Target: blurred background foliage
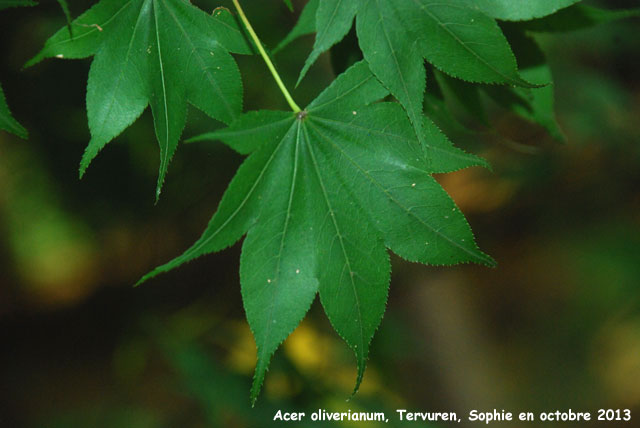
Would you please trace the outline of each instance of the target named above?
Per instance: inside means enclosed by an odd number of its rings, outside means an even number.
[[[476,168],[437,177],[468,216],[481,247],[499,261],[497,270],[471,266],[437,268],[411,264],[395,257],[388,311],[373,342],[370,363],[360,393],[347,403],[355,377],[355,363],[349,349],[336,337],[317,304],[275,357],[257,408],[249,409],[249,387],[255,360],[254,344],[243,314],[238,280],[239,246],[197,261],[134,289],[131,285],[148,270],[182,252],[199,236],[242,158],[219,143],[184,144],[172,163],[160,203],[154,206],[157,150],[149,111],[102,152],[81,182],[76,176],[79,160],[89,137],[84,102],[89,61],[49,61],[24,71],[20,68],[66,20],[55,1],[44,0],[38,7],[4,10],[0,15],[0,78],[15,117],[30,131],[27,142],[0,131],[0,427],[269,427],[276,409],[311,412],[317,409],[386,411],[394,419],[395,408],[467,412],[471,409],[525,411],[568,409],[596,412],[600,408],[629,408],[640,419],[640,44],[638,20],[630,20],[574,33],[538,37],[554,71],[558,117],[568,142],[557,143],[539,126],[530,125],[485,96],[489,125],[472,121],[457,105],[448,105],[462,123],[439,122],[457,144],[491,160],[493,171]],[[293,15],[280,0],[245,1],[246,10],[266,45],[273,49],[293,25],[304,1],[296,1]],[[245,109],[286,109],[286,105],[259,58],[238,57],[245,85]],[[293,95],[303,106],[358,55],[352,36],[323,58]],[[308,35],[277,54],[275,61],[290,88],[314,39]],[[221,126],[193,108],[185,137]],[[637,1],[602,1],[609,8],[638,6]],[[78,0],[69,2],[72,14],[79,15],[88,5]],[[195,1],[209,12],[221,1]],[[438,104],[426,108],[437,117]]]

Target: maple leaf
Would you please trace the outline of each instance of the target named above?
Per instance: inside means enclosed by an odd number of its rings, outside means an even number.
[[[507,41],[495,20],[474,8],[467,7],[457,1],[445,2],[438,0],[409,0],[400,2],[393,0],[322,0],[316,9],[316,38],[314,47],[300,74],[299,83],[320,54],[342,39],[348,31],[356,16],[356,30],[360,47],[374,74],[406,110],[423,150],[427,144],[420,131],[423,114],[423,96],[426,86],[424,58],[440,70],[450,75],[470,82],[507,84],[526,87],[536,86],[522,79],[518,73],[516,61]]]
[[[249,112],[226,129],[201,136],[194,140],[219,139],[242,154],[251,153],[238,170],[202,237],[182,255],[146,275],[141,282],[205,254],[221,250],[236,242],[246,233],[240,263],[241,291],[246,314],[258,348],[258,357],[251,397],[255,402],[272,354],[301,321],[317,294],[333,327],[355,352],[358,368],[355,393],[362,379],[371,339],[381,320],[386,305],[390,267],[386,247],[407,260],[437,265],[471,262],[493,265],[493,260],[478,249],[464,215],[430,174],[455,170],[479,163],[477,158],[454,147],[426,117],[421,129],[429,145],[431,162],[425,161],[413,129],[401,107],[395,103],[372,103],[389,93],[371,73],[366,62],[361,61],[340,76],[304,110],[298,113],[270,111]]]
[[[174,153],[186,121],[187,101],[211,117],[229,124],[242,111],[242,82],[236,63],[229,52],[250,53],[250,47],[234,19],[226,9],[216,9],[212,17],[183,0],[102,0],[72,22],[73,38],[66,29],[61,29],[47,41],[42,51],[26,64],[30,66],[47,57],[82,58],[95,55],[89,73],[87,89],[87,111],[91,138],[80,163],[81,177],[92,160],[104,146],[136,120],[149,104],[152,110],[156,134],[160,148],[160,163],[156,197],[158,197],[170,161]]]

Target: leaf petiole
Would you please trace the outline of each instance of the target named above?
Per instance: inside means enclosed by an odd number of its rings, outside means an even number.
[[[292,110],[296,113],[301,112],[301,108],[296,104],[279,75],[275,67],[263,47],[261,42],[247,18],[238,0],[233,0],[234,5],[239,13],[240,17],[257,47],[258,50],[274,78],[284,96]]]

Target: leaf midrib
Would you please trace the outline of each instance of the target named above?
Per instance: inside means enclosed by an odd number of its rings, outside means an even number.
[[[339,0],[329,20],[323,29],[316,34],[321,34],[321,41],[324,42],[324,38],[326,38],[327,34],[327,28],[329,28],[335,19],[337,15],[337,13],[339,9],[342,4],[343,0]]]
[[[196,136],[188,139],[187,142],[197,142],[211,139],[215,140],[217,139],[222,140],[230,147],[238,152],[238,153],[245,154],[253,150],[241,150],[235,147],[235,145],[223,140],[227,138],[232,138],[259,133],[262,130],[268,130],[272,128],[276,128],[288,122],[292,121],[293,117],[288,117],[274,122],[272,122],[249,129],[244,129],[228,131],[228,128],[219,131],[215,131]]]
[[[411,140],[403,136],[395,134],[391,134],[383,131],[368,128],[352,124],[354,123],[343,122],[328,118],[315,116],[314,119],[319,120],[317,121],[333,124],[347,128],[351,128],[376,134],[382,136],[396,139],[405,142],[411,142]],[[432,145],[426,143],[424,144],[432,150],[437,151],[462,159],[468,159],[471,155],[466,156]],[[430,174],[428,171],[412,166],[414,168],[423,172]]]
[[[101,132],[104,128],[105,124],[107,121],[110,113],[116,100],[116,93],[120,86],[123,80],[124,73],[124,69],[121,69],[115,86],[115,89],[111,92],[111,96],[107,110],[108,114],[102,117],[100,126]],[[125,56],[125,64],[129,63],[129,59],[135,38],[137,32],[141,23],[142,14],[144,9],[142,6],[139,11],[131,38],[128,45],[127,52]]]
[[[322,192],[324,200],[330,213],[330,216],[340,243],[341,248],[347,267],[349,271],[348,275],[356,303],[356,308],[358,316],[359,338],[360,345],[359,352],[359,366],[362,367],[362,363],[365,347],[364,342],[363,319],[359,296],[356,287],[354,280],[354,272],[351,266],[351,262],[346,250],[343,237],[340,229],[338,225],[334,210],[329,200],[326,188],[323,181],[320,171],[306,128],[304,128],[305,134],[310,155]]]
[[[478,60],[488,68],[511,83],[520,86],[524,83],[521,80],[515,79],[503,73],[481,57],[478,53],[473,50],[452,31],[435,15],[427,9],[432,5],[423,5],[417,0],[412,0],[417,7],[422,10],[442,29],[469,52]],[[456,5],[447,3],[438,3],[438,5],[442,5],[450,7],[456,7]],[[469,10],[461,6],[457,6],[462,9]]]
[[[191,55],[196,57],[201,69],[204,73],[217,94],[219,99],[223,102],[225,108],[229,114],[233,121],[238,115],[235,110],[230,105],[227,99],[222,92],[220,87],[211,74],[209,73],[205,63],[200,55],[198,55],[196,47],[189,34],[184,28],[181,22],[175,15],[172,9],[163,1],[165,4],[165,8],[173,19],[177,26],[181,31],[185,40],[187,40],[191,48]],[[222,47],[216,40],[215,42],[216,46]]]
[[[373,75],[367,77],[352,87],[348,90],[341,93],[337,96],[332,99],[317,105],[315,105],[312,102],[307,109],[309,113],[317,111],[328,105],[332,104],[347,96],[353,92],[357,90],[368,82],[372,79],[374,79]]]
[[[158,0],[152,0],[154,8],[154,16],[156,40],[159,64],[162,86],[163,99],[165,122],[165,127],[166,137],[164,142],[165,146],[165,150],[160,152],[162,156],[161,163],[161,171],[166,169],[168,160],[169,144],[170,137],[169,132],[169,117],[167,101],[167,95],[165,79],[164,66],[162,58],[162,51],[160,39],[158,16]],[[164,179],[164,172],[161,172],[161,176],[159,179]]]
[[[412,115],[412,122],[415,121],[415,111],[416,109],[410,95],[408,87],[403,74],[395,51],[391,43],[385,24],[385,20],[382,14],[380,5],[379,0],[372,0],[376,2],[377,9],[379,20],[381,24],[387,45],[391,52],[393,59],[394,64],[397,70],[406,96],[407,102],[411,104],[408,109],[411,117]]]
[[[263,345],[260,349],[260,354],[258,361],[265,361],[266,346],[270,333],[273,322],[273,318],[275,306],[274,303],[277,297],[280,286],[279,280],[281,272],[280,268],[285,241],[291,216],[292,207],[296,184],[298,169],[300,138],[300,132],[301,130],[300,121],[295,122],[298,127],[296,135],[293,168],[291,180],[291,185],[289,191],[289,197],[282,234],[279,251],[277,256],[276,267],[273,280],[271,285],[273,289],[272,296],[269,307],[269,312],[266,331],[263,337],[264,339]]]

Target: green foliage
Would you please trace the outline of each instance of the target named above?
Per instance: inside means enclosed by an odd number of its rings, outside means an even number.
[[[139,117],[150,103],[153,112],[156,134],[160,149],[160,164],[156,197],[158,197],[170,161],[176,149],[186,121],[186,104],[189,102],[214,118],[229,124],[242,109],[242,85],[239,71],[229,51],[248,53],[250,49],[230,13],[223,9],[218,9],[210,16],[186,2],[179,0],[103,0],[73,22],[74,36],[62,29],[47,41],[43,50],[26,65],[31,65],[46,57],[79,58],[95,55],[89,74],[87,89],[87,110],[91,138],[80,164],[80,176],[100,150]]]
[[[358,7],[357,1],[331,0],[325,0],[319,2],[316,8],[315,29],[316,34],[314,48],[306,61],[298,79],[298,85],[302,80],[313,63],[314,63],[321,53],[326,51],[342,39],[347,33],[352,25],[353,19],[357,11]]]
[[[488,166],[484,160],[456,148],[431,119],[458,123],[446,105],[453,99],[486,126],[485,93],[507,109],[546,128],[557,139],[565,138],[555,120],[552,75],[543,53],[528,31],[561,31],[565,22],[570,29],[635,15],[635,11],[604,11],[575,4],[579,0],[542,0],[523,2],[500,0],[404,0],[309,0],[290,34],[274,49],[279,52],[300,36],[316,32],[314,46],[299,75],[299,83],[319,56],[344,38],[354,25],[363,59],[346,70],[303,111],[293,101],[236,0],[234,4],[293,112],[260,110],[242,113],[242,85],[239,71],[230,53],[252,53],[252,46],[230,12],[220,7],[210,16],[184,0],[102,0],[48,40],[41,52],[26,65],[32,65],[47,57],[78,58],[93,56],[87,87],[87,111],[91,138],[80,165],[81,176],[100,150],[135,121],[150,104],[160,151],[157,197],[186,122],[187,102],[228,126],[191,140],[220,140],[247,157],[234,176],[201,238],[180,256],[145,275],[141,282],[199,257],[231,246],[245,235],[240,263],[242,300],[259,354],[250,399],[256,401],[273,353],[302,320],[317,295],[334,329],[354,351],[358,367],[354,393],[362,381],[370,343],[385,311],[390,276],[389,249],[404,259],[436,266],[470,262],[493,266],[495,261],[479,249],[466,219],[432,175],[474,166]],[[10,118],[2,96],[0,112]],[[392,95],[399,103],[381,100]],[[22,129],[14,122],[12,132]]]
[[[385,310],[390,268],[385,245],[405,259],[438,265],[472,261],[492,265],[494,260],[479,251],[464,216],[430,174],[444,170],[427,168],[411,127],[400,107],[390,103],[368,104],[386,95],[386,91],[374,78],[365,62],[360,62],[343,74],[300,114],[269,112],[250,113],[226,130],[203,138],[220,139],[242,153],[252,152],[233,179],[205,233],[194,246],[177,259],[157,269],[145,278],[173,268],[200,255],[225,248],[247,233],[242,252],[240,272],[244,307],[258,347],[258,360],[251,399],[256,399],[272,354],[303,318],[317,292],[333,326],[356,353],[359,368],[356,389],[362,379],[370,341]],[[476,159],[451,146],[438,148],[438,155],[451,170],[474,164]]]
[[[423,139],[420,130],[423,113],[423,95],[427,86],[423,58],[449,75],[472,82],[493,83],[504,83],[527,87],[535,86],[522,79],[517,72],[516,61],[507,41],[495,20],[473,9],[464,7],[455,2],[449,3],[433,0],[415,0],[408,2],[400,2],[389,0],[330,0],[321,2],[316,13],[316,39],[313,50],[306,62],[299,79],[300,81],[320,54],[342,39],[349,29],[355,15],[359,45],[372,71],[381,82],[405,108],[413,125],[421,145],[425,147],[428,143]]]

